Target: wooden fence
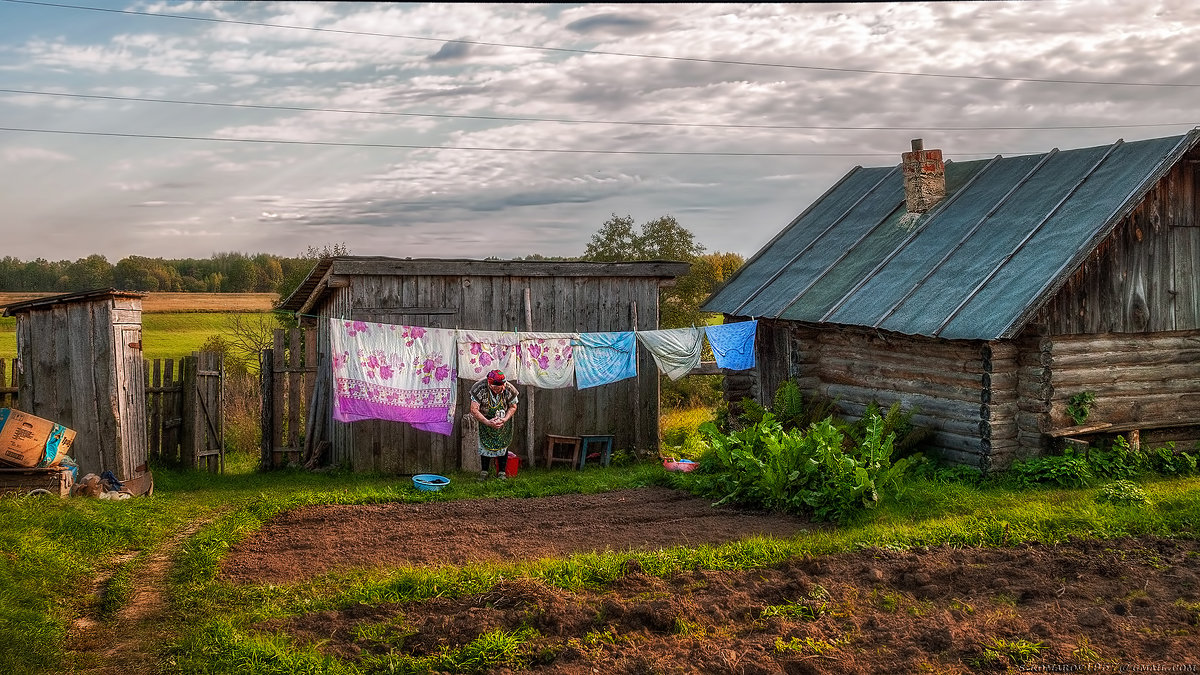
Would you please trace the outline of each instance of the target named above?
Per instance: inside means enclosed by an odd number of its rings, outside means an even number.
[[[159,359],[146,362],[146,394],[149,460],[158,464],[205,468],[213,472],[224,471],[223,366],[220,354],[199,352],[179,360]]]
[[[9,360],[0,359],[0,408],[15,408],[17,399],[18,383],[17,360],[14,358]]]
[[[311,440],[320,434],[314,429],[305,430],[305,423],[313,420],[305,414],[314,392],[318,375],[316,330],[299,329],[275,329],[273,347],[262,352],[260,364],[262,399],[262,431],[261,466],[265,469],[281,467],[294,463],[300,464],[311,458],[305,456],[305,440]]]

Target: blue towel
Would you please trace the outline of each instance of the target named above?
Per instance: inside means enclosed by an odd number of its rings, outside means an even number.
[[[713,351],[718,367],[731,370],[747,370],[755,367],[755,340],[757,321],[753,320],[727,324],[706,326],[706,336]]]
[[[580,389],[606,384],[637,376],[636,351],[636,341],[634,331],[621,332],[581,333],[573,342],[574,348],[576,386]]]

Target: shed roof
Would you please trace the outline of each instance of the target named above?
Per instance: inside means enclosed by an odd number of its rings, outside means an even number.
[[[1033,313],[1039,309],[1170,168],[1200,142],[1200,128],[1187,135],[1032,155],[946,164],[946,198],[926,215],[907,215],[900,166],[853,169],[757,253],[724,287],[706,301],[703,310],[743,316],[870,327],[907,334],[956,339],[990,340],[1014,337]]]
[[[356,256],[341,256],[321,259],[297,289],[279,305],[279,309],[294,312],[304,312],[318,303],[321,297],[329,292],[331,278],[335,276],[375,275],[421,276],[426,275],[451,276],[563,276],[655,278],[662,283],[686,274],[690,268],[690,263],[671,261],[596,262],[586,261],[519,261],[456,259],[426,259]]]
[[[60,304],[89,301],[99,298],[132,298],[141,299],[146,297],[146,293],[108,288],[48,296],[10,304],[4,307],[3,316],[14,316],[19,313]]]

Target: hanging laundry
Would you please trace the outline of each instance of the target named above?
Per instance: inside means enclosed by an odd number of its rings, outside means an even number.
[[[576,386],[581,389],[610,383],[637,376],[636,341],[634,331],[617,332],[581,333],[574,343],[574,350]]]
[[[668,329],[636,332],[637,339],[651,352],[660,371],[666,374],[672,380],[678,379],[699,365],[703,343],[703,328],[688,328]]]
[[[727,324],[707,326],[705,330],[707,339],[712,350],[718,367],[731,370],[747,370],[755,367],[755,340],[757,320],[751,320]]]
[[[415,428],[446,435],[453,432],[452,420],[457,390],[456,358],[456,331],[441,329],[331,319],[330,340],[334,395],[333,400],[333,419],[344,422],[377,419],[410,423]]]
[[[580,336],[576,333],[555,333],[521,332],[517,334],[520,340],[517,373],[517,383],[550,389],[572,387],[574,383],[574,359],[572,342]]]
[[[489,371],[497,369],[514,378],[517,372],[519,338],[517,332],[485,331],[467,331],[463,330],[458,332],[458,377],[476,380],[484,378]]]

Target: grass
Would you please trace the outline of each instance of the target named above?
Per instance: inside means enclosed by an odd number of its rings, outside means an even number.
[[[922,546],[1009,546],[1028,541],[1055,543],[1074,538],[1107,538],[1138,535],[1195,536],[1194,523],[1200,520],[1200,478],[1150,480],[1143,485],[1150,503],[1138,507],[1095,502],[1096,488],[1021,491],[917,481],[904,497],[845,527],[815,529],[790,539],[759,538],[716,546],[678,547],[635,553],[596,553],[532,562],[332,574],[296,584],[236,587],[216,581],[218,566],[231,545],[257,530],[270,516],[302,505],[437,501],[485,496],[537,496],[576,492],[599,492],[671,481],[655,462],[568,474],[525,468],[517,481],[480,483],[463,478],[437,493],[416,492],[407,479],[382,475],[291,472],[255,473],[252,454],[231,455],[228,475],[157,470],[155,497],[117,502],[36,497],[0,499],[0,645],[0,667],[13,672],[56,672],[77,655],[66,653],[66,626],[80,614],[111,616],[126,599],[141,562],[191,520],[207,522],[178,552],[170,577],[174,643],[167,646],[177,672],[358,672],[357,667],[293,644],[286,636],[257,634],[248,628],[258,621],[314,611],[484,592],[501,578],[532,577],[565,589],[600,588],[623,576],[627,559],[636,558],[646,574],[663,575],[694,569],[743,570],[772,565],[789,558],[878,548],[901,549]],[[498,633],[421,663],[390,657],[377,671],[418,672],[423,670],[519,667],[535,657],[524,649],[532,635]],[[785,614],[816,612],[821,600],[811,596],[767,611]],[[1024,645],[988,645],[1000,656],[1015,661],[1024,657]],[[112,577],[111,589],[95,599],[86,592],[95,577]],[[816,645],[788,645],[786,649],[815,651]]]
[[[197,351],[211,335],[228,333],[228,322],[233,313],[194,312],[164,312],[160,313],[144,313],[142,317],[144,357],[149,360],[170,358],[177,359]],[[10,360],[16,357],[15,317],[0,318],[0,358]],[[242,315],[253,318],[261,313],[247,312]]]

